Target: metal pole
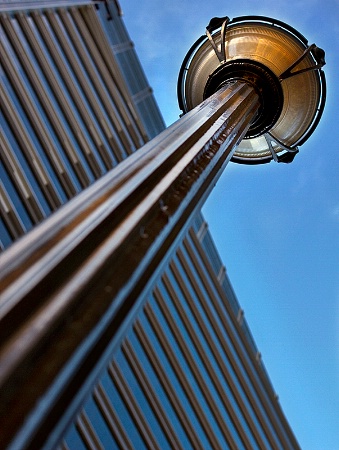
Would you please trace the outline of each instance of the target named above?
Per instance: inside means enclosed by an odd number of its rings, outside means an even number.
[[[106,359],[141,302],[141,295],[156,275],[162,262],[194,213],[206,198],[229,160],[236,146],[244,136],[260,105],[258,97],[253,88],[242,82],[234,82],[225,86],[158,136],[81,194],[5,252],[0,258],[1,279],[0,290],[0,425],[2,446],[13,448],[38,448],[55,445],[70,416],[81,400],[84,384],[93,383],[99,369]]]

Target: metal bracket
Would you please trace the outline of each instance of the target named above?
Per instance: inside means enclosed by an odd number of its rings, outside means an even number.
[[[279,80],[281,81],[287,78],[303,73],[313,70],[316,70],[321,68],[326,64],[325,59],[325,54],[324,50],[318,47],[314,43],[308,47],[298,59],[279,76]],[[293,69],[311,52],[317,64],[309,67],[292,72]]]
[[[211,19],[210,23],[206,28],[206,34],[210,42],[212,47],[216,54],[221,64],[226,62],[226,52],[225,41],[227,26],[230,20],[227,16],[223,18],[215,18]],[[218,49],[211,32],[220,26],[221,24],[221,43],[220,52]]]
[[[274,160],[279,163],[279,162],[288,163],[292,162],[295,156],[299,151],[298,147],[289,147],[285,145],[276,138],[272,136],[273,135],[268,132],[264,134],[264,135],[266,142]],[[287,152],[282,155],[278,156],[273,147],[272,142],[276,143],[278,145],[282,148]]]

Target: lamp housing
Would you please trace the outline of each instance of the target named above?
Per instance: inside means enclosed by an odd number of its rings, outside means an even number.
[[[200,37],[189,50],[180,69],[178,81],[178,102],[183,114],[195,107],[225,84],[237,80],[241,80],[251,85],[258,93],[261,106],[245,137],[238,146],[232,158],[234,162],[249,164],[265,163],[274,160],[278,162],[291,162],[298,151],[298,147],[308,139],[315,129],[321,117],[324,108],[326,96],[326,82],[322,68],[325,63],[325,52],[314,44],[309,45],[305,37],[289,25],[277,20],[260,16],[242,16],[231,20],[227,17],[213,18],[206,29],[206,35]]]

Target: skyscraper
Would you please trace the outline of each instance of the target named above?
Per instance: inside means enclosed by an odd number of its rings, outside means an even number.
[[[166,260],[155,275],[153,283],[120,323],[116,338],[102,349],[102,356],[85,376],[81,385],[73,387],[65,409],[48,425],[34,425],[35,405],[29,418],[3,408],[0,415],[12,417],[17,429],[4,431],[5,442],[16,448],[40,446],[66,448],[273,448],[298,448],[297,442],[284,416],[223,266],[218,256],[204,219],[198,213],[179,242],[172,246]],[[1,3],[1,95],[3,132],[1,154],[1,241],[5,248],[98,179],[163,129],[164,124],[122,21],[117,1],[99,2],[69,0],[61,2],[46,1],[6,2]]]
[[[56,11],[59,2],[3,2],[1,6],[2,48],[2,124],[4,132],[1,159],[2,200],[1,209],[1,245],[5,247],[34,226],[162,130],[164,124],[134,50],[114,4],[102,4],[96,9],[92,2],[63,2],[64,6]]]

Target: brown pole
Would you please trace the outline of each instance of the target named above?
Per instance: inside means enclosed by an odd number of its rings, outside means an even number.
[[[238,144],[245,134],[259,107],[259,99],[253,88],[242,82],[233,82],[222,88],[62,208],[51,217],[15,244],[0,256],[0,424],[2,445],[14,448],[39,448],[45,444],[55,445],[68,420],[81,401],[81,387],[94,381],[96,372],[114,346],[141,301],[141,294],[156,275],[162,262],[185,228],[194,213],[207,197]]]

